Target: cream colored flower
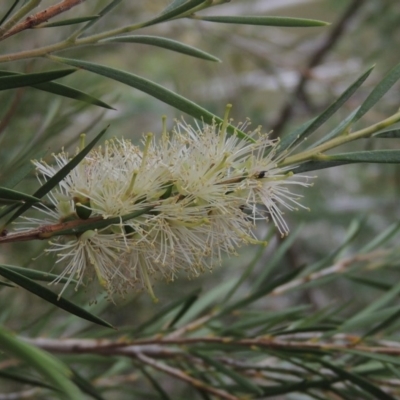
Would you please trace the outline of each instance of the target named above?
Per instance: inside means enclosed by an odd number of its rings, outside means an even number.
[[[30,219],[31,224],[57,223],[73,219],[84,221],[89,218],[100,217],[106,221],[115,218],[109,226],[95,231],[89,229],[77,235],[61,236],[52,241],[48,252],[57,254],[59,263],[67,264],[59,278],[77,279],[79,285],[95,280],[99,282],[111,296],[115,293],[123,293],[131,286],[143,287],[153,295],[152,286],[154,279],[161,278],[172,282],[181,270],[195,276],[221,262],[223,254],[235,254],[238,247],[244,244],[258,242],[253,232],[256,220],[270,217],[283,235],[290,231],[283,217],[283,209],[292,210],[299,206],[299,196],[290,192],[293,185],[309,186],[306,177],[294,176],[278,166],[279,160],[276,156],[277,141],[272,141],[258,129],[244,137],[226,132],[227,115],[223,124],[205,124],[190,126],[181,120],[169,134],[164,130],[159,141],[149,134],[144,137],[142,149],[125,139],[113,139],[89,153],[79,166],[70,172],[48,196],[54,207],[41,209],[48,215],[45,221]],[[41,160],[34,162],[41,180],[50,178],[69,161],[69,156],[63,152],[54,156],[56,166],[50,166]],[[123,221],[124,216],[136,212],[143,215]]]

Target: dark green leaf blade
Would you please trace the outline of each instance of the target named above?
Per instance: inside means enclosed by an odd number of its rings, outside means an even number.
[[[373,394],[377,399],[382,400],[396,400],[395,398],[384,392],[378,387],[369,382],[368,380],[362,377],[357,374],[350,372],[333,364],[321,359],[319,362],[324,366],[329,369],[330,369],[336,374],[343,379],[351,382],[363,389],[366,393]]]
[[[103,17],[108,13],[110,12],[121,3],[122,0],[113,0],[98,13],[98,17],[95,19],[89,22],[81,28],[76,32],[75,32],[73,36],[77,37],[95,24]]]
[[[10,200],[22,201],[31,203],[40,202],[40,199],[39,199],[35,197],[24,193],[3,187],[0,187],[0,198]]]
[[[8,17],[12,12],[14,8],[15,8],[19,1],[20,0],[15,0],[14,2],[6,12],[3,16],[0,21],[0,25],[1,25],[6,21]],[[1,29],[0,27],[0,31],[1,33]]]
[[[130,73],[105,66],[84,61],[72,59],[63,58],[56,56],[49,56],[47,57],[57,62],[75,66],[109,78],[120,82],[144,92],[173,107],[195,118],[203,121],[208,124],[215,122],[222,123],[223,120],[195,103],[178,94],[173,92],[154,82]],[[229,125],[228,128],[231,132],[235,132],[239,137],[251,140],[245,133]]]
[[[220,372],[222,374],[227,376],[237,383],[240,387],[242,392],[243,391],[260,395],[262,396],[263,390],[250,380],[245,378],[242,374],[238,373],[211,357],[207,356],[204,354],[199,352],[193,351],[192,354],[204,360],[208,364],[214,367],[216,371]]]
[[[146,44],[159,47],[173,51],[209,61],[221,62],[221,60],[214,56],[208,53],[191,46],[185,44],[174,40],[156,36],[144,35],[131,35],[129,36],[120,36],[108,38],[100,41],[99,43],[115,42],[124,43],[135,43]]]
[[[79,389],[71,382],[71,372],[68,367],[52,355],[18,339],[15,335],[1,327],[0,328],[0,348],[7,353],[11,354],[17,358],[22,360],[34,368],[49,381],[50,384],[60,391],[59,397],[65,400],[85,400]]]
[[[371,67],[343,92],[341,96],[336,100],[326,109],[317,117],[306,123],[301,127],[283,138],[279,146],[279,151],[281,152],[285,150],[289,147],[297,143],[302,139],[316,130],[332,116],[345,102],[349,99],[368,77],[372,71],[373,67]]]
[[[15,374],[7,371],[1,370],[0,371],[0,377],[4,379],[7,379],[15,381],[24,384],[29,385],[46,388],[53,390],[57,389],[54,387],[41,382],[38,380],[26,377],[22,375]]]
[[[33,196],[41,198],[45,195],[61,181],[73,169],[79,164],[95,145],[98,141],[105,133],[109,127],[106,127],[81,151],[67,164],[62,168],[51,178],[47,181],[35,192]],[[7,222],[6,225],[7,225],[14,220],[24,212],[30,208],[30,204],[25,204],[19,208]]]
[[[179,2],[174,8],[169,8],[166,12],[166,9],[157,17],[150,20],[140,25],[143,27],[154,25],[165,21],[170,20],[193,9],[206,1],[207,0],[189,0],[183,3]]]
[[[400,163],[400,150],[376,150],[372,151],[367,151],[343,153],[334,155],[317,157],[323,160],[305,162],[297,167],[293,168],[292,172],[295,174],[329,168],[341,165],[356,163],[389,163],[396,164]]]
[[[5,264],[0,264],[0,266],[3,266],[8,269],[15,272],[20,274],[27,278],[35,280],[38,280],[48,282],[52,282],[59,277],[58,276],[58,275],[32,269],[16,266]],[[64,277],[59,280],[60,283],[67,283],[68,281],[68,277]],[[74,280],[71,280],[68,282],[73,283],[78,283]]]
[[[10,76],[0,77],[0,91],[5,90],[12,89],[25,86],[30,86],[58,79],[71,74],[77,70],[75,69],[66,69],[60,70],[50,71],[42,73],[36,73],[20,75],[15,74]]]
[[[310,19],[294,18],[289,17],[267,16],[206,16],[197,16],[191,18],[212,22],[233,24],[237,24],[269,26],[292,27],[317,27],[331,25],[328,23],[323,21]]]
[[[81,318],[105,327],[114,328],[111,324],[97,317],[80,307],[62,297],[59,296],[50,290],[38,284],[34,281],[0,264],[0,275],[9,280],[22,287],[30,292],[64,310]]]
[[[400,63],[399,63],[389,71],[383,79],[373,90],[362,104],[360,108],[355,117],[355,121],[359,120],[362,116],[374,106],[384,95],[400,78]]]
[[[394,128],[379,132],[378,132],[372,135],[375,138],[400,138],[400,128]]]
[[[39,90],[40,90],[65,97],[95,105],[108,109],[115,109],[102,101],[86,93],[68,86],[61,84],[53,82],[47,82],[30,86]],[[12,72],[4,71],[0,70],[0,76],[4,76],[17,75],[21,76],[23,74]]]
[[[41,24],[36,27],[35,28],[35,29],[42,28],[46,28],[62,26],[72,25],[81,23],[94,20],[99,18],[99,15],[95,15],[91,16],[81,17],[69,19],[54,22]]]

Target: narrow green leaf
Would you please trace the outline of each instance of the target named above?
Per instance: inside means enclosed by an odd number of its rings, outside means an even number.
[[[165,7],[161,13],[160,13],[161,15],[171,11],[180,6],[184,4],[187,0],[173,0],[169,5]]]
[[[303,227],[300,223],[299,225],[290,235],[286,237],[280,242],[279,246],[268,261],[263,267],[262,271],[257,277],[253,285],[253,290],[257,290],[267,282],[274,271],[282,260],[285,255],[289,250],[297,239],[300,232],[302,232]]]
[[[193,9],[199,5],[206,2],[208,0],[189,0],[183,3],[177,4],[171,9],[170,7],[166,12],[166,9],[157,17],[150,20],[140,25],[143,27],[154,25],[174,18],[179,17],[179,15],[183,14]]]
[[[59,183],[63,179],[79,164],[95,145],[98,141],[105,133],[108,127],[106,127],[81,151],[67,164],[63,167],[52,177],[41,186],[41,187],[32,195],[36,197],[41,198],[45,195]],[[23,213],[30,208],[31,204],[26,204],[19,208],[7,222],[6,225],[7,225],[14,220]]]
[[[84,22],[91,21],[99,18],[99,15],[96,15],[92,16],[81,17],[69,19],[54,22],[41,24],[35,27],[35,29],[42,28],[46,28],[62,26],[78,24]]]
[[[40,199],[37,198],[33,196],[17,191],[3,187],[0,187],[0,198],[10,200],[14,200],[27,202],[31,203],[40,202]]]
[[[331,155],[327,156],[329,161],[339,161],[349,163],[400,163],[400,150],[375,150],[371,151],[365,151],[346,153]]]
[[[76,71],[76,69],[66,69],[62,70],[49,71],[42,73],[36,73],[20,75],[13,75],[4,77],[0,77],[0,90],[6,90],[26,86],[30,86],[41,83],[50,81],[61,78],[70,74]]]
[[[379,290],[387,291],[388,290],[393,286],[384,282],[380,282],[375,279],[369,279],[365,277],[353,275],[354,274],[350,274],[344,273],[343,276],[348,279],[354,282],[362,284],[373,288]]]
[[[31,345],[20,340],[13,334],[0,327],[0,348],[5,352],[11,354],[15,357],[22,360],[28,365],[34,368],[43,376],[48,380],[50,384],[60,391],[59,397],[66,400],[84,400],[84,397],[80,391],[70,380],[72,374],[66,365],[53,356]]]
[[[15,0],[14,2],[7,11],[1,19],[0,22],[0,26],[6,21],[8,17],[12,12],[19,2],[19,0]],[[1,27],[0,29],[1,31]]]
[[[375,236],[373,240],[360,249],[360,253],[365,253],[370,252],[384,245],[389,240],[397,235],[400,229],[400,222],[398,222],[391,225],[385,230],[380,233],[376,236]]]
[[[326,26],[331,24],[329,23],[319,20],[296,18],[287,17],[269,16],[208,16],[199,16],[197,15],[191,18],[212,22],[234,24],[256,25],[267,26],[295,27],[313,27]]]
[[[182,297],[165,306],[158,312],[153,316],[142,324],[130,332],[134,334],[136,333],[140,333],[155,324],[165,316],[175,309],[187,303],[187,301],[195,296],[198,296],[200,289],[196,289],[196,290],[188,295]]]
[[[167,328],[172,328],[186,313],[197,300],[198,300],[199,296],[199,291],[197,291],[197,292],[187,298],[187,299],[177,314],[171,321],[172,322],[168,323]]]
[[[146,44],[159,47],[170,50],[180,53],[206,60],[212,61],[221,62],[221,60],[214,56],[208,53],[191,46],[182,43],[174,40],[156,36],[142,35],[132,35],[130,36],[118,36],[105,39],[100,41],[99,43],[115,42],[124,43],[135,43]]]
[[[88,103],[88,104],[95,105],[108,109],[115,109],[102,101],[86,93],[81,91],[62,84],[51,82],[43,83],[30,86],[39,90],[40,90],[72,99]],[[0,70],[0,76],[5,76],[16,75],[23,76],[24,74],[17,73]]]
[[[392,301],[399,296],[400,292],[400,284],[398,284],[393,286],[390,290],[386,292],[376,300],[363,309],[355,315],[347,320],[340,328],[341,332],[345,330],[350,326],[357,322],[356,321],[366,317],[377,310],[383,307],[387,304]]]
[[[399,320],[400,316],[400,311],[396,305],[396,310],[389,315],[386,319],[384,315],[380,316],[383,320],[378,324],[363,334],[362,337],[364,338],[375,335],[377,333],[390,326]]]
[[[89,395],[93,398],[97,400],[105,400],[104,398],[98,391],[91,383],[91,382],[80,375],[75,369],[71,369],[72,373],[73,373],[72,380],[77,386],[83,392]]]
[[[27,385],[31,385],[33,386],[47,388],[53,390],[57,390],[54,386],[48,385],[37,380],[13,373],[9,372],[5,370],[0,370],[0,378],[7,379]]]
[[[348,353],[356,355],[369,359],[371,359],[395,365],[400,366],[400,358],[397,356],[393,356],[371,352],[362,351],[349,348],[350,349],[344,349],[345,352]]]
[[[154,82],[130,73],[105,66],[84,61],[64,58],[53,56],[48,56],[51,60],[84,69],[120,82],[146,93],[175,108],[186,113],[191,116],[208,124],[215,122],[223,123],[223,120],[195,103],[187,99],[180,95],[173,92]],[[249,141],[253,140],[243,132],[230,125],[228,127],[231,133],[235,132],[239,137],[248,139]]]
[[[382,400],[397,400],[385,392],[384,392],[378,387],[372,384],[366,379],[356,374],[350,372],[342,368],[340,368],[333,364],[321,359],[319,362],[324,366],[333,371],[337,375],[343,379],[349,381],[358,386],[365,391],[370,394],[374,395],[377,399]]]
[[[341,96],[336,100],[326,109],[317,117],[308,122],[304,124],[298,129],[283,138],[279,146],[279,151],[281,152],[285,150],[289,147],[297,143],[301,140],[315,131],[323,124],[349,99],[368,77],[372,71],[373,67],[371,67],[343,92]]]
[[[3,265],[0,265],[0,275],[20,286],[48,302],[64,310],[81,318],[105,327],[114,328],[109,323],[95,316],[83,309],[70,302],[64,298],[59,296],[50,290],[38,284],[34,281],[22,275],[7,268]]]
[[[262,287],[254,291],[242,299],[236,302],[221,309],[221,310],[218,314],[218,316],[226,314],[243,307],[254,302],[264,296],[265,296],[277,287],[282,285],[288,282],[296,277],[300,273],[302,269],[298,267],[298,269],[290,271],[286,273],[281,275],[274,279],[272,279],[268,282]]]
[[[157,381],[157,380],[152,377],[150,373],[147,372],[145,368],[140,365],[138,365],[138,367],[143,374],[148,380],[154,388],[158,393],[159,394],[161,399],[164,400],[172,400],[170,396],[168,394]]]
[[[359,108],[355,110],[342,121],[340,122],[338,126],[331,131],[326,135],[316,142],[311,145],[310,148],[313,148],[328,141],[329,140],[341,134],[348,129],[351,125]]]
[[[400,76],[400,63],[399,63],[389,71],[387,75],[383,79],[373,90],[367,98],[362,104],[360,108],[355,117],[355,121],[359,120],[362,116],[374,106],[393,85],[399,80]]]
[[[121,3],[122,0],[113,0],[105,7],[98,13],[98,17],[95,19],[89,22],[75,33],[77,37],[82,33],[91,27],[95,24],[103,17],[111,11],[117,6]]]
[[[243,391],[244,391],[261,395],[263,394],[263,390],[254,383],[248,379],[247,379],[242,375],[229,368],[223,364],[217,361],[213,358],[209,357],[202,353],[194,351],[191,353],[202,359],[209,365],[213,366],[217,371],[226,376],[227,376],[237,383]]]
[[[20,274],[29,279],[38,280],[46,282],[53,282],[58,276],[58,275],[45,272],[17,266],[2,264],[0,265],[12,271]],[[70,280],[66,276],[59,281],[61,283],[77,283],[76,280]]]
[[[372,137],[377,138],[400,138],[400,128],[395,128],[393,129],[389,129],[384,131],[378,132],[372,135]]]
[[[396,164],[400,163],[400,150],[375,150],[373,151],[366,151],[346,153],[324,156],[318,156],[319,159],[323,158],[325,161],[308,161],[292,169],[292,173],[296,174],[323,169],[330,168],[341,165],[356,163],[391,163]]]

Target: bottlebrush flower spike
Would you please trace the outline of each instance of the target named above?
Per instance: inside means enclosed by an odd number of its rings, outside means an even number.
[[[187,125],[184,121],[178,122],[169,135],[165,128],[158,142],[150,133],[143,138],[143,150],[126,139],[112,139],[89,153],[80,165],[70,172],[49,195],[53,207],[41,208],[47,215],[46,220],[28,218],[30,225],[39,226],[73,220],[90,220],[95,217],[105,220],[118,217],[119,222],[97,230],[89,230],[77,235],[59,236],[50,242],[48,252],[57,254],[60,262],[67,264],[60,276],[78,280],[78,285],[96,281],[105,288],[111,298],[115,293],[124,294],[129,287],[145,288],[155,300],[152,281],[160,277],[172,282],[180,271],[186,271],[190,276],[195,276],[221,262],[223,254],[235,254],[239,245],[258,242],[253,232],[256,220],[270,217],[283,236],[290,231],[283,217],[283,209],[292,210],[299,206],[299,196],[289,190],[294,185],[309,186],[307,177],[290,174],[287,168],[278,168],[276,153],[279,142],[271,140],[257,129],[244,138],[227,132],[229,106],[223,123]],[[34,161],[40,181],[49,179],[70,160],[68,154],[62,152],[54,156],[56,166],[51,166],[42,161]],[[141,216],[123,221],[124,215],[143,211]],[[247,129],[245,124],[239,128]]]

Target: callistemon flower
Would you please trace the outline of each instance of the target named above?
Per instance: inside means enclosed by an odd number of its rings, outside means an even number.
[[[50,242],[48,252],[57,254],[60,262],[66,265],[59,278],[77,279],[78,285],[97,280],[111,296],[116,293],[122,294],[130,287],[144,288],[155,298],[152,288],[153,279],[162,277],[168,281],[174,280],[180,271],[185,271],[192,277],[220,263],[224,254],[236,254],[236,249],[243,244],[260,243],[253,232],[256,220],[270,218],[282,235],[288,234],[288,227],[283,217],[283,211],[298,208],[300,196],[289,190],[294,185],[309,186],[307,177],[295,175],[278,165],[282,157],[276,156],[279,142],[271,140],[258,129],[247,134],[228,133],[228,111],[223,123],[189,125],[181,120],[169,134],[165,129],[158,141],[152,134],[145,135],[141,148],[124,139],[111,139],[101,146],[90,151],[83,161],[65,177],[49,195],[53,207],[39,209],[47,214],[46,220],[28,219],[33,225],[58,224],[68,221],[77,221],[81,227],[78,234],[60,235]],[[34,161],[40,181],[47,180],[71,160],[66,152],[54,155],[55,166],[51,166],[42,161]],[[100,228],[84,230],[85,224],[99,219],[107,223]],[[248,128],[245,124],[238,127],[243,130]]]

